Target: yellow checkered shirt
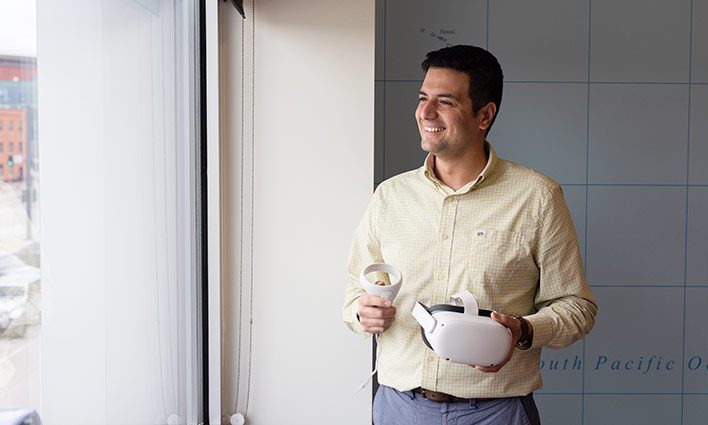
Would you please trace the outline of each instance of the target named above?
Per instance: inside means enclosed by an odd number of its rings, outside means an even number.
[[[403,285],[393,305],[398,309],[392,326],[380,336],[381,355],[378,367],[379,383],[404,391],[419,387],[467,398],[509,397],[525,395],[542,387],[539,363],[542,346],[561,348],[579,340],[593,327],[597,308],[594,298],[585,278],[575,229],[560,186],[542,174],[497,157],[488,143],[489,160],[478,178],[456,191],[444,185],[435,177],[432,167],[433,158],[430,154],[422,167],[391,178],[379,185],[354,235],[348,262],[349,283],[346,288],[343,315],[346,325],[355,332],[365,334],[356,317],[356,299],[364,293],[358,282],[359,273],[371,263],[384,262],[398,267],[403,273]],[[451,295],[468,289],[478,298],[480,308],[512,315],[523,315],[534,327],[533,347],[524,351],[516,349],[510,361],[498,373],[485,373],[468,366],[440,359],[423,343],[419,325],[411,314],[416,300],[428,306],[451,303]]]

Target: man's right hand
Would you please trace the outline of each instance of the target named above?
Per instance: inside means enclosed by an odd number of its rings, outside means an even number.
[[[359,321],[365,331],[373,334],[381,333],[390,327],[395,318],[396,308],[392,305],[390,301],[384,298],[367,294],[358,298],[358,304],[356,312],[359,318]]]

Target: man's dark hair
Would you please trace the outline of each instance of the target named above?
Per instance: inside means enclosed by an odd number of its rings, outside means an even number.
[[[429,52],[421,65],[425,73],[430,68],[446,68],[463,72],[469,76],[469,95],[472,102],[473,113],[477,114],[482,107],[490,102],[495,103],[497,111],[490,124],[487,134],[498,114],[502,98],[503,84],[503,75],[501,67],[496,57],[483,48],[469,45],[457,45]]]

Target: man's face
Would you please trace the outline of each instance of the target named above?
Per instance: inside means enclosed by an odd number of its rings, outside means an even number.
[[[421,138],[421,148],[425,151],[441,156],[457,157],[475,146],[475,140],[484,140],[484,132],[479,127],[477,116],[472,113],[472,102],[469,96],[469,78],[464,72],[450,69],[430,67],[427,72],[419,93],[419,102],[415,114]]]

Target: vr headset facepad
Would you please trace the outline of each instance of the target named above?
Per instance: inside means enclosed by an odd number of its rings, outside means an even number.
[[[456,363],[481,366],[492,366],[500,363],[505,359],[511,347],[512,337],[509,329],[492,319],[490,310],[480,310],[475,296],[466,290],[465,292],[451,297],[462,302],[463,306],[442,304],[433,306],[429,308],[417,301],[412,314],[421,326],[421,333],[424,343],[441,358]]]

